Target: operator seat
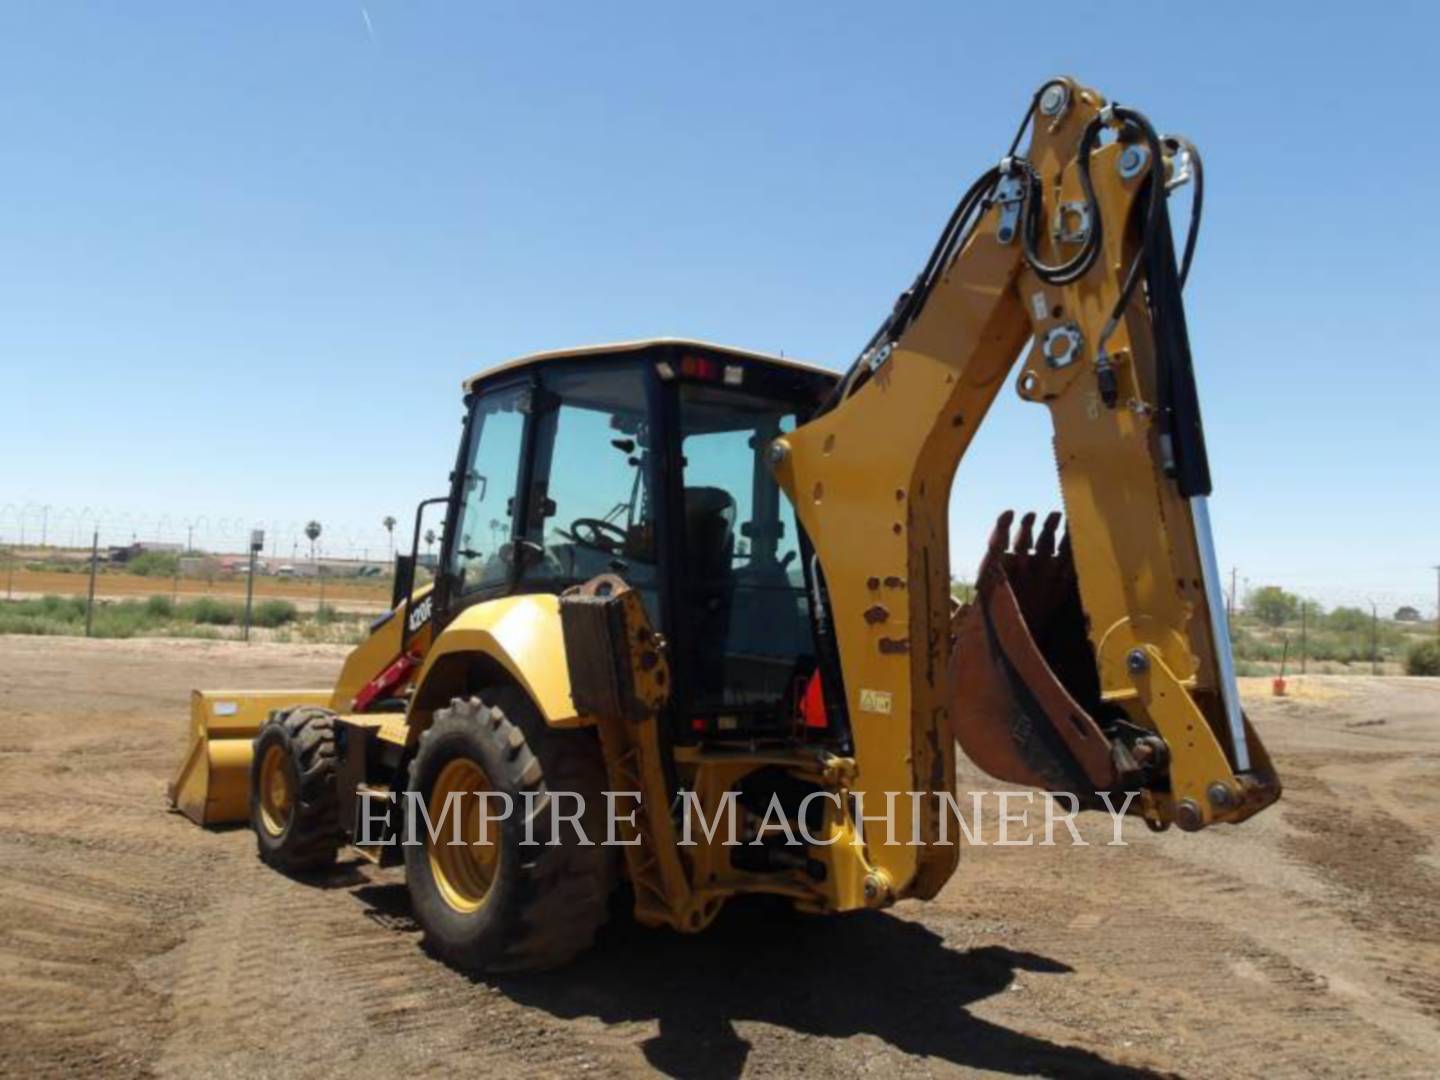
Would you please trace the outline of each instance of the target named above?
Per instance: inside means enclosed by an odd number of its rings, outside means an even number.
[[[688,571],[692,581],[712,582],[726,579],[731,575],[734,544],[735,501],[727,491],[714,487],[685,487],[684,492],[684,510]]]
[[[697,486],[683,489],[686,551],[684,571],[686,607],[688,666],[696,699],[717,701],[723,698],[726,666],[725,647],[729,631],[735,588],[733,565],[735,501],[729,493],[720,488]]]

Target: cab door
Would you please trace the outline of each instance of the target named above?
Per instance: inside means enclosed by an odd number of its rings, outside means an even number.
[[[530,435],[533,391],[527,380],[482,390],[473,402],[453,484],[440,572],[446,617],[473,603],[508,593],[515,585],[518,561],[516,557],[522,474]]]
[[[557,364],[542,371],[530,476],[527,480],[525,529],[520,535],[524,556],[519,573],[519,588],[525,591],[559,591],[602,574],[617,574],[641,594],[653,625],[662,627],[657,531],[656,471],[658,466],[650,403],[651,374],[647,366],[629,359],[611,362],[591,359],[570,364]]]

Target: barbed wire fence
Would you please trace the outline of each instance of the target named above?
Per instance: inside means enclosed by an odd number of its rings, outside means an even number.
[[[253,528],[265,530],[264,558],[274,561],[311,558],[312,547],[305,530],[310,519],[257,519],[220,515],[158,515],[99,506],[76,506],[33,502],[0,504],[0,545],[13,548],[54,548],[88,551],[97,533],[101,550],[138,543],[164,545],[187,552],[221,555],[246,554]],[[373,525],[321,520],[322,532],[314,546],[314,556],[324,559],[387,563],[393,558],[394,548],[409,548],[410,515],[398,515],[393,534],[382,525],[385,515],[378,515]]]
[[[275,563],[310,559],[313,551],[305,530],[311,519],[256,519],[220,514],[155,514],[101,506],[30,502],[0,502],[0,548],[53,548],[88,551],[97,533],[100,550],[140,543],[160,544],[186,552],[222,555],[247,554],[252,529],[265,530],[263,558]],[[1349,575],[1342,581],[1307,580],[1283,573],[1251,573],[1241,568],[1226,568],[1222,588],[1237,610],[1243,610],[1252,589],[1274,584],[1326,608],[1353,607],[1391,619],[1402,608],[1413,608],[1428,620],[1440,614],[1440,569],[1424,565],[1413,568],[1414,587],[1396,588],[1393,583],[1367,583]],[[404,511],[395,515],[394,531],[385,529],[383,513],[372,523],[321,521],[322,532],[313,549],[315,558],[381,564],[390,563],[396,550],[409,550],[413,518]]]

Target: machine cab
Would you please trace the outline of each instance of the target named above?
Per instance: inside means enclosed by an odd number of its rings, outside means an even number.
[[[559,592],[602,574],[617,574],[642,595],[650,620],[668,640],[674,680],[670,726],[673,741],[781,736],[791,731],[817,658],[805,574],[806,550],[791,508],[764,462],[770,441],[806,421],[834,386],[836,374],[774,357],[690,341],[659,340],[535,355],[486,372],[467,383],[467,419],[450,498],[436,590],[437,629],[466,606],[519,592]]]

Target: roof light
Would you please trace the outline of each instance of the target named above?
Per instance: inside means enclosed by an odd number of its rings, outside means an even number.
[[[688,378],[692,378],[710,381],[719,381],[722,376],[720,366],[717,361],[706,357],[687,355],[681,358],[681,374]]]

